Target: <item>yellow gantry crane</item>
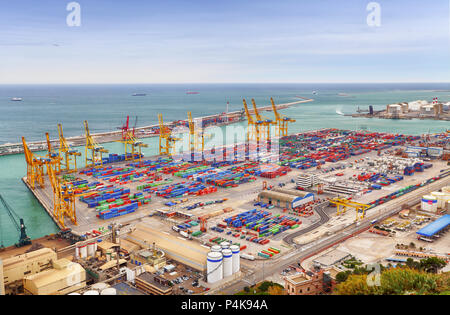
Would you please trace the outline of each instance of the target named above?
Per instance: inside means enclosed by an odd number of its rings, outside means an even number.
[[[260,140],[260,124],[259,124],[255,121],[250,113],[245,99],[243,99],[243,102],[246,116],[247,116],[248,125],[247,136],[247,141],[249,141],[253,140],[259,142]]]
[[[76,160],[77,156],[81,156],[81,153],[71,148],[64,136],[62,126],[61,124],[58,124],[58,128],[59,140],[60,143],[59,148],[59,155],[61,159],[61,163],[64,171],[68,173],[76,172],[77,170],[77,162]]]
[[[109,151],[105,149],[96,142],[90,134],[89,125],[88,127],[88,123],[85,119],[84,123],[86,140],[85,153],[85,166],[86,168],[91,167],[95,167],[102,166],[103,162],[102,161],[102,154],[104,153],[108,153]]]
[[[276,124],[276,123],[269,119],[261,115],[260,114],[258,110],[254,99],[252,99],[252,103],[255,114],[257,121],[256,120],[257,123],[260,127],[260,134],[262,135],[262,139],[265,140],[270,140],[270,132],[271,126]]]
[[[337,215],[340,215],[345,213],[347,209],[347,208],[351,208],[355,209],[356,213],[356,221],[361,219],[362,220],[365,216],[365,212],[369,207],[370,209],[370,205],[359,203],[351,200],[339,198],[335,198],[330,200],[330,203],[336,205],[337,209]]]
[[[149,146],[142,141],[136,139],[135,134],[135,130],[137,123],[137,116],[136,118],[135,125],[132,131],[129,127],[129,116],[127,116],[127,120],[125,125],[121,128],[122,130],[122,139],[117,141],[124,144],[125,160],[137,160],[141,161],[142,153],[142,148],[146,148]],[[136,159],[136,154],[138,156]]]
[[[202,152],[204,151],[205,143],[205,139],[206,137],[210,137],[210,135],[205,134],[203,128],[201,128],[200,133],[196,130],[195,129],[195,124],[192,117],[192,113],[188,111],[189,136],[189,141],[190,151],[193,152],[198,151]],[[201,143],[201,149],[199,148]]]
[[[278,137],[284,137],[288,135],[288,124],[296,122],[296,120],[290,118],[280,114],[278,112],[275,104],[273,98],[271,98],[272,109],[274,113],[277,124],[276,135]]]
[[[46,166],[50,163],[50,159],[45,157],[41,157],[33,154],[29,148],[27,143],[24,137],[22,137],[22,141],[23,145],[25,158],[27,165],[27,175],[26,179],[31,188],[35,189],[37,183],[41,188],[45,188],[44,182],[45,184],[44,175],[45,173],[44,166]]]
[[[159,124],[160,129],[159,142],[159,154],[162,155],[166,155],[171,156],[172,154],[172,149],[173,149],[176,142],[180,140],[179,138],[172,137],[171,135],[171,131],[168,127],[164,126],[163,118],[162,114],[158,114]]]
[[[48,153],[47,151],[47,156],[50,160],[50,166],[52,167],[56,174],[59,174],[61,171],[61,162],[62,158],[60,157],[58,153],[54,152],[53,150],[49,136],[49,134],[47,131],[46,135],[47,147]]]
[[[60,179],[56,175],[56,174],[51,166],[48,166],[48,171],[49,179],[51,183],[53,192],[53,214],[56,220],[62,228],[66,228],[65,221],[65,217],[69,218],[74,225],[77,225],[77,222],[75,206],[75,194],[73,188],[66,184],[62,184]]]

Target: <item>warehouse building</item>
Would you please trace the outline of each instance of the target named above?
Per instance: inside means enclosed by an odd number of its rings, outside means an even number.
[[[27,276],[23,279],[24,291],[26,295],[65,295],[80,290],[86,286],[86,273],[84,269],[80,264],[71,262],[67,259],[61,259],[52,262],[53,268],[33,275]]]
[[[258,201],[279,207],[284,208],[291,210],[295,208],[299,207],[309,202],[314,201],[314,195],[313,193],[298,191],[294,191],[278,189],[274,189],[273,191],[265,191],[261,192],[258,196]]]
[[[22,285],[22,281],[25,276],[36,274],[45,270],[52,268],[52,261],[57,261],[57,254],[52,250],[48,248],[43,248],[38,250],[9,258],[3,260],[3,274],[2,278],[5,287],[6,293],[11,293],[16,292]]]
[[[143,248],[149,248],[153,243],[164,252],[167,259],[172,259],[192,268],[201,272],[206,272],[207,256],[209,248],[188,240],[172,235],[168,233],[153,229],[144,224],[141,223],[136,225],[136,229],[129,234],[126,239],[131,242],[141,246]]]

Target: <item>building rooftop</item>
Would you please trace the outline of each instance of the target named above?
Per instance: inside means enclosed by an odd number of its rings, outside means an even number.
[[[317,263],[323,266],[331,266],[351,256],[350,254],[339,250],[335,249],[313,260],[314,263]]]
[[[428,237],[432,237],[433,236],[445,228],[450,224],[450,214],[446,214],[418,231],[417,234]]]

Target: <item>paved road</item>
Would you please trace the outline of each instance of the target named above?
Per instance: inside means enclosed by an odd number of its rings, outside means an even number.
[[[329,204],[329,202],[325,202],[315,207],[314,211],[319,214],[320,218],[317,222],[309,226],[294,233],[289,234],[283,238],[283,241],[287,243],[288,244],[294,244],[293,240],[297,237],[316,229],[317,228],[322,225],[329,221],[330,217],[326,214],[325,209]]]
[[[295,265],[325,249],[347,238],[360,231],[367,229],[371,224],[370,222],[376,219],[383,220],[399,212],[403,204],[413,205],[418,203],[424,194],[438,190],[442,187],[450,184],[450,175],[426,186],[419,188],[412,192],[390,201],[386,203],[371,209],[364,220],[358,223],[354,223],[347,227],[342,231],[335,235],[329,236],[297,248],[292,252],[275,260],[267,260],[263,266],[241,280],[222,288],[215,292],[225,294],[233,294],[240,291],[245,287],[259,282],[274,274],[279,273],[291,265]]]

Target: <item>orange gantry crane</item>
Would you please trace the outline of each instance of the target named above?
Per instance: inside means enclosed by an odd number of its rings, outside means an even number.
[[[88,123],[85,119],[84,123],[86,140],[85,151],[85,168],[92,167],[98,167],[103,165],[102,156],[103,153],[108,153],[109,151],[105,149],[97,143],[91,135],[89,128]]]
[[[49,135],[48,131],[46,134],[47,150],[47,156],[50,160],[50,166],[52,167],[56,174],[60,174],[61,170],[61,161],[62,159],[59,154],[53,151],[53,150],[49,136]]]
[[[136,139],[135,134],[135,130],[137,123],[137,115],[133,129],[129,128],[129,116],[127,116],[126,124],[122,128],[121,126],[122,132],[122,139],[117,141],[124,144],[125,160],[137,160],[141,161],[142,155],[142,148],[149,147],[144,142]]]
[[[271,126],[276,124],[277,123],[269,119],[260,115],[254,99],[252,99],[252,103],[257,122],[260,126],[260,134],[262,135],[262,139],[267,141],[270,140],[270,136]]]
[[[56,220],[62,228],[66,228],[65,221],[65,217],[69,218],[74,225],[77,225],[77,222],[75,206],[75,194],[72,186],[71,188],[68,183],[61,183],[61,180],[57,177],[55,172],[52,167],[48,164],[48,174],[51,184],[53,192],[53,214]]]
[[[203,127],[202,129],[201,127],[199,131],[195,129],[195,124],[192,117],[192,113],[188,112],[189,137],[189,144],[191,153],[194,152],[198,151],[202,152],[204,151],[205,143],[205,138],[210,138],[211,136],[212,135],[205,134]]]
[[[41,188],[45,188],[45,182],[44,178],[45,172],[44,168],[50,163],[50,159],[46,157],[41,157],[33,154],[30,149],[24,137],[22,137],[22,141],[23,145],[25,158],[27,166],[27,175],[26,180],[32,189],[35,189],[37,183]]]
[[[252,140],[258,142],[260,141],[260,135],[261,125],[254,120],[252,115],[250,113],[245,99],[243,99],[243,102],[246,116],[247,116],[248,125],[247,134],[247,140],[248,142]]]
[[[164,155],[171,156],[173,152],[172,151],[174,147],[176,142],[180,140],[179,138],[173,137],[172,137],[170,128],[164,125],[163,117],[162,114],[158,114],[159,126],[160,130],[159,141],[159,153],[160,155]]]
[[[275,104],[273,98],[271,98],[272,109],[274,113],[275,117],[277,123],[276,136],[281,137],[279,136],[284,137],[288,135],[288,124],[296,122],[296,120],[290,118],[280,114],[278,112]]]
[[[62,125],[58,123],[59,145],[59,154],[61,161],[62,170],[68,173],[77,172],[77,162],[76,158],[82,154],[76,150],[72,149],[71,147],[65,138],[63,132]]]

